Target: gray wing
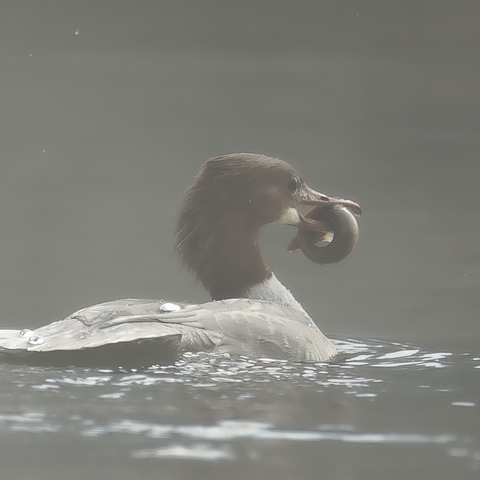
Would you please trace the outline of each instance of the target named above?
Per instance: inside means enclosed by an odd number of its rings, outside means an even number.
[[[121,355],[121,346],[135,345],[150,345],[153,351],[168,347],[172,352],[177,354],[187,351],[214,351],[239,355],[285,358],[297,361],[324,361],[335,354],[334,346],[319,330],[307,315],[293,308],[266,302],[243,299],[235,299],[212,302],[199,305],[173,304],[157,300],[124,299],[100,304],[77,311],[64,319],[33,330],[0,330],[0,353],[51,352],[81,351],[86,349],[106,351],[116,346]]]

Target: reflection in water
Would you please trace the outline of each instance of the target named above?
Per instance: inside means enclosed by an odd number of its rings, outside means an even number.
[[[30,405],[30,410],[0,413],[0,432],[4,435],[64,434],[69,433],[81,438],[108,442],[133,459],[159,458],[199,460],[206,462],[243,461],[263,462],[263,454],[276,449],[280,455],[292,455],[291,445],[324,444],[334,451],[344,445],[361,448],[366,459],[375,453],[362,450],[368,446],[386,450],[401,446],[431,450],[444,459],[455,458],[467,461],[467,471],[480,471],[480,448],[477,443],[478,413],[478,390],[472,381],[472,391],[465,388],[468,375],[478,376],[480,357],[444,351],[425,351],[411,346],[373,341],[336,340],[339,354],[334,363],[310,365],[267,359],[232,358],[222,355],[188,353],[174,365],[152,367],[142,371],[95,369],[55,369],[24,367],[13,367],[9,388],[22,392],[24,405]],[[69,411],[66,400],[75,402],[75,412]],[[455,381],[459,373],[463,383]]]

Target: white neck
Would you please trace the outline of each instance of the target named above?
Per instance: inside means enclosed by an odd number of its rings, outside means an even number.
[[[306,313],[304,309],[291,293],[276,277],[272,272],[270,277],[262,282],[255,285],[248,290],[246,294],[247,298],[266,301],[278,304],[292,307],[304,313]]]

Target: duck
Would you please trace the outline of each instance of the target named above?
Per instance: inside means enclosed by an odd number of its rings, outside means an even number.
[[[36,365],[69,366],[112,366],[129,368],[173,362],[187,352],[210,352],[223,355],[279,359],[294,362],[327,362],[337,354],[334,343],[326,337],[289,290],[277,278],[267,265],[260,251],[259,232],[263,226],[274,223],[297,227],[297,234],[288,247],[290,251],[300,250],[312,261],[319,264],[338,263],[350,254],[359,238],[356,218],[361,214],[360,206],[353,201],[325,195],[310,188],[290,164],[280,159],[260,154],[234,153],[210,158],[201,167],[195,181],[185,192],[174,232],[174,249],[181,262],[209,292],[211,300],[200,304],[159,300],[129,298],[105,302],[76,311],[65,318],[35,329],[0,329],[0,361]],[[303,205],[312,209],[305,214],[300,211]]]

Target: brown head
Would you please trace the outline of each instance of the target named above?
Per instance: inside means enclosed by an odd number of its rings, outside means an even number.
[[[201,281],[214,300],[243,297],[249,288],[269,278],[271,274],[261,255],[258,243],[259,228],[267,224],[277,222],[315,230],[318,225],[314,220],[305,219],[296,208],[301,204],[354,203],[338,199],[332,199],[308,188],[293,167],[284,161],[258,154],[230,154],[209,159],[201,168],[195,183],[185,192],[183,205],[175,230],[176,239],[175,248],[181,260]]]

